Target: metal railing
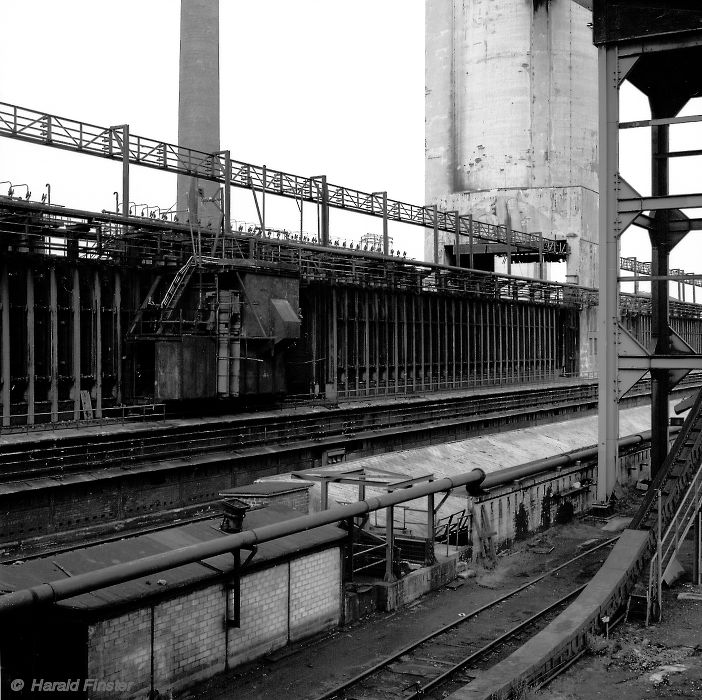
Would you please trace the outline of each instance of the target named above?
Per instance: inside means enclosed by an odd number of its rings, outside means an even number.
[[[0,435],[9,434],[76,429],[86,427],[130,422],[163,421],[166,417],[166,405],[161,403],[150,403],[148,404],[137,404],[102,407],[100,417],[73,419],[73,410],[58,411],[59,417],[59,422],[52,422],[52,412],[48,411],[34,412],[31,416],[33,423],[26,422],[31,418],[29,413],[12,413],[12,421],[21,421],[7,426],[0,426]],[[67,418],[60,418],[63,414]]]
[[[227,158],[224,152],[207,153],[158,140],[131,134],[127,125],[104,127],[6,103],[0,101],[0,136],[12,138],[113,160],[118,160],[173,173],[187,175],[224,184],[369,215],[455,234],[481,241],[504,243],[515,252],[542,252],[552,258],[565,258],[569,249],[566,241],[544,238],[536,234],[513,231],[505,227],[473,220],[471,216],[459,216],[455,213],[435,210],[433,206],[416,205],[386,198],[380,193],[369,193],[329,183],[323,177],[304,177]]]

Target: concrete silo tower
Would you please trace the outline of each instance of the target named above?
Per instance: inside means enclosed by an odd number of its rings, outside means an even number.
[[[572,253],[568,265],[568,280],[585,285],[596,286],[598,180],[597,175],[597,56],[591,33],[592,14],[584,0],[426,0],[426,202],[446,209],[473,214],[476,218],[554,237],[567,236]],[[446,262],[453,262],[449,239],[439,249]]]

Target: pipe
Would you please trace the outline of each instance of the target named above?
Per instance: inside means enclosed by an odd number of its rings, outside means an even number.
[[[0,596],[0,616],[39,603],[48,603],[66,599],[92,591],[237,550],[362,515],[366,513],[464,486],[474,493],[480,488],[503,484],[554,468],[597,456],[597,445],[556,456],[537,460],[487,475],[479,468],[455,476],[413,486],[329,510],[296,518],[158,554],[119,564]],[[650,440],[650,431],[620,438],[619,447],[626,447]]]
[[[480,483],[486,476],[480,468],[470,472],[396,491],[337,508],[265,526],[205,542],[115,565],[94,571],[0,596],[0,615],[41,602],[54,602],[144,576],[266,542],[353,517],[439,492],[448,490],[471,483]]]

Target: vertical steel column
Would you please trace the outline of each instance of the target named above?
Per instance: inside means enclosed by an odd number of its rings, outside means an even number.
[[[386,508],[386,568],[384,580],[386,582],[391,582],[395,581],[393,562],[394,532],[394,506],[390,506]]]
[[[327,177],[324,175],[319,178],[321,182],[320,221],[320,235],[322,245],[329,245],[330,232],[329,229],[329,194],[328,190]]]
[[[384,392],[386,395],[389,393],[390,375],[391,360],[390,353],[390,324],[389,303],[388,296],[389,292],[385,292],[383,295],[383,301],[384,323],[383,321],[384,336],[385,368]]]
[[[428,360],[428,371],[429,389],[433,388],[433,379],[434,375],[433,366],[433,352],[434,336],[432,306],[432,298],[429,297],[427,306],[428,314]]]
[[[652,259],[651,270],[654,279],[651,283],[652,310],[651,331],[656,354],[669,354],[671,350],[670,328],[668,324],[670,307],[669,302],[669,286],[667,278],[669,274],[669,258],[671,247],[669,239],[670,215],[668,211],[660,210],[655,213],[655,227],[650,233],[652,249]],[[668,369],[651,369],[651,473],[652,477],[660,469],[668,452],[669,442],[669,397],[671,386]],[[669,124],[651,126],[652,138],[652,196],[666,196],[669,192],[669,161],[667,157],[669,150]],[[663,112],[659,113],[652,104],[652,119],[662,118],[670,115]]]
[[[58,295],[56,274],[56,270],[53,265],[50,269],[49,288],[50,335],[50,385],[51,419],[52,423],[58,421],[58,408],[59,404],[58,399]]]
[[[407,393],[408,389],[409,362],[408,339],[408,324],[407,301],[407,294],[404,292],[402,297],[403,303],[403,355],[404,377],[404,393]]]
[[[35,380],[36,376],[35,357],[35,287],[34,280],[33,269],[30,265],[26,271],[26,322],[27,340],[26,351],[27,355],[26,360],[26,364],[28,380],[26,393],[27,407],[27,424],[32,426],[35,422]]]
[[[364,345],[366,370],[365,383],[366,395],[370,395],[371,362],[370,353],[370,307],[369,298],[370,292],[366,291],[364,295],[365,336]]]
[[[434,511],[435,503],[434,494],[432,493],[427,495],[427,536],[428,548],[431,554],[430,561],[425,561],[425,565],[431,565],[434,561],[435,528],[435,515]]]
[[[383,251],[385,255],[389,255],[389,244],[388,221],[388,198],[387,191],[382,192],[383,210],[383,219],[382,223],[383,239]]]
[[[469,265],[470,269],[474,269],[474,260],[473,237],[473,215],[469,213],[468,217],[469,235]]]
[[[449,336],[449,300],[444,296],[443,303],[443,312],[444,320],[443,324],[444,336],[444,353],[443,351],[444,367],[443,374],[444,376],[445,386],[448,387],[449,380],[449,376],[451,372],[450,363]]]
[[[1,329],[1,346],[2,356],[0,362],[0,377],[2,381],[2,389],[1,393],[2,403],[2,426],[9,426],[11,418],[11,402],[10,390],[11,386],[10,365],[10,324],[9,301],[9,270],[7,264],[3,264],[0,274],[0,304],[2,308],[0,321]]]
[[[695,516],[694,527],[693,531],[694,535],[694,547],[693,570],[693,583],[698,586],[702,584],[702,510],[699,510]]]
[[[224,215],[225,219],[224,226],[224,232],[228,234],[232,234],[231,221],[231,184],[232,174],[231,155],[229,150],[224,151],[225,168],[224,199]],[[224,243],[223,245],[223,254],[224,252]]]
[[[438,223],[438,209],[437,205],[433,205],[433,221],[434,225],[433,230],[433,263],[438,264],[439,260],[438,251],[439,247],[438,238],[439,240]]]
[[[73,417],[76,421],[80,419],[81,407],[81,355],[80,338],[81,334],[80,311],[80,280],[78,268],[74,267],[73,272],[72,301],[72,363],[73,385]]]
[[[420,376],[421,382],[420,386],[423,390],[425,381],[424,382],[426,368],[425,363],[425,334],[424,311],[424,298],[419,295],[418,300],[420,315]]]
[[[129,163],[130,154],[129,152],[130,130],[129,125],[125,124],[114,128],[122,130],[122,143],[121,147],[122,169],[122,195],[123,199],[122,206],[122,215],[126,218],[129,214],[130,184]]]
[[[95,408],[95,415],[98,419],[102,417],[102,307],[100,272],[96,269],[94,272],[93,297],[93,305],[95,317],[94,350],[95,396],[96,403]]]
[[[349,302],[348,288],[343,288],[342,293],[342,304],[343,314],[342,319],[343,323],[342,340],[342,360],[343,370],[344,390],[348,395],[349,384]]]
[[[507,226],[505,230],[506,232],[507,254],[507,274],[510,275],[512,267],[512,231],[510,226]]]
[[[455,218],[454,233],[455,263],[457,267],[461,267],[460,260],[460,216],[457,210],[453,212]]]
[[[412,367],[412,389],[416,391],[417,381],[417,339],[418,335],[417,330],[417,311],[419,296],[417,295],[412,295],[411,300],[412,321],[410,339],[411,337]]]
[[[375,357],[376,375],[376,396],[379,392],[381,373],[380,333],[381,331],[379,298],[377,291],[373,291],[374,323],[374,327],[375,331],[374,336],[375,343],[374,344]]]
[[[319,354],[318,349],[319,335],[318,331],[319,313],[320,308],[318,297],[315,290],[312,301],[311,336],[311,349],[312,379],[312,392],[315,397],[319,392],[319,383],[317,362]]]
[[[466,381],[469,385],[471,377],[471,363],[474,353],[472,341],[473,334],[471,327],[471,315],[472,303],[470,299],[464,299],[466,313],[465,320],[465,332],[466,350],[465,354],[466,358],[465,362],[466,372]]]
[[[118,406],[122,404],[122,340],[121,317],[121,275],[119,271],[115,271],[114,285],[113,310],[115,322],[115,338],[114,336],[115,348],[116,384],[115,398]]]
[[[262,203],[261,207],[262,211],[261,216],[261,230],[262,236],[266,237],[266,201],[267,179],[267,167],[264,163],[262,167]],[[327,181],[323,177],[323,184],[324,182],[323,191]],[[327,235],[326,242],[328,242],[328,225],[327,228]]]
[[[599,284],[598,335],[599,339],[598,458],[597,498],[602,501],[608,499],[614,488],[617,472],[619,420],[617,397],[618,378],[619,296],[618,284],[620,219],[618,215],[619,109],[619,87],[618,52],[616,47],[599,47],[599,132],[600,136],[599,161],[600,200],[599,215],[600,242],[599,249]]]
[[[539,279],[544,280],[544,262],[543,239],[543,232],[539,232],[539,260],[538,264],[539,274]]]
[[[361,363],[360,346],[361,325],[359,315],[359,297],[360,293],[358,290],[354,290],[354,339],[355,361],[355,385],[356,395],[358,396],[360,388]]]
[[[456,309],[456,302],[455,298],[451,298],[451,303],[452,321],[451,325],[452,333],[452,374],[453,388],[456,389],[457,372],[456,374],[457,357],[456,328],[457,324]],[[459,329],[459,343],[460,341],[460,327]]]
[[[399,392],[400,358],[399,349],[399,324],[398,301],[397,293],[393,293],[392,297],[393,301],[393,318],[392,320],[394,332],[394,355],[393,359],[394,363],[394,392],[397,396]]]

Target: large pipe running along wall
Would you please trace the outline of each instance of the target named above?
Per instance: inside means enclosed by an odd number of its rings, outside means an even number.
[[[465,485],[470,493],[479,493],[481,489],[492,487],[552,469],[595,457],[598,449],[594,446],[517,466],[486,475],[480,468],[449,478],[445,478],[314,514],[219,538],[214,540],[127,562],[0,596],[0,615],[14,612],[38,603],[51,603],[102,588],[244,548],[249,548],[272,540],[363,515],[367,513],[424,497],[430,494],[449,491]],[[645,432],[620,438],[620,450],[650,440],[650,433]]]

